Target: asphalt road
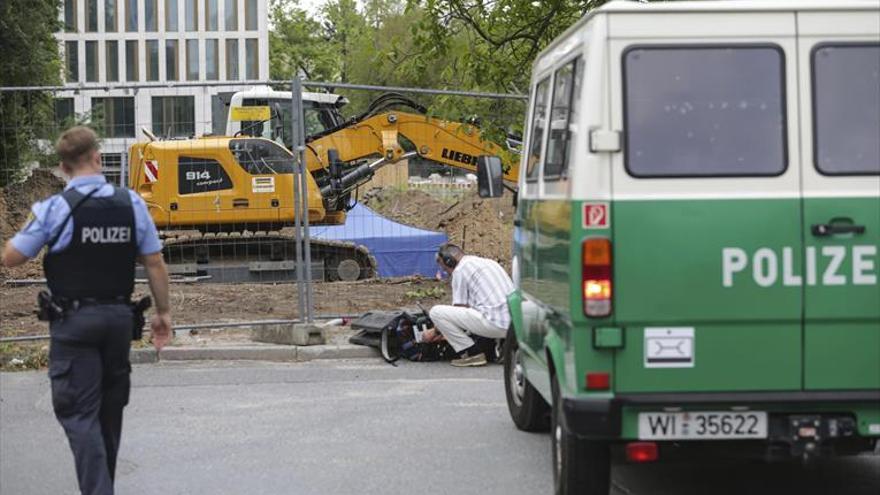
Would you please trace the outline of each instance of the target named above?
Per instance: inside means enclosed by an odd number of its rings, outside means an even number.
[[[528,434],[515,430],[507,415],[499,366],[462,370],[443,364],[404,364],[397,368],[374,361],[318,361],[296,364],[238,362],[190,363],[171,362],[134,367],[132,401],[127,411],[117,481],[119,494],[291,494],[302,495],[437,494],[522,495],[547,494],[551,492],[550,443],[547,434]],[[880,457],[862,457],[819,462],[809,465],[702,461],[698,463],[614,466],[614,494],[776,494],[785,493],[851,495],[880,493]],[[52,416],[46,372],[0,374],[0,494],[76,494],[73,463],[62,431]]]

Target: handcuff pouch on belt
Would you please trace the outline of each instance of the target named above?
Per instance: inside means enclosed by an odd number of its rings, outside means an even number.
[[[48,290],[43,290],[38,293],[38,309],[36,312],[39,321],[55,321],[61,319],[63,315],[64,308],[56,302]]]

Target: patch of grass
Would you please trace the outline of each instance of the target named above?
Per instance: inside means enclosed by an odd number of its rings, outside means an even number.
[[[39,369],[44,368],[48,365],[48,342],[37,342],[35,343],[4,343],[0,344],[0,371],[22,371]]]
[[[447,291],[442,287],[434,287],[430,288],[408,291],[405,293],[405,297],[412,300],[427,299],[437,299],[445,297]]]

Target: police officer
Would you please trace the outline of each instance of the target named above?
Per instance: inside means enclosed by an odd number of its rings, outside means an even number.
[[[171,338],[171,324],[168,297],[168,277],[156,228],[143,202],[133,191],[108,184],[102,173],[97,136],[87,127],[74,127],[61,135],[56,146],[61,161],[60,168],[71,179],[63,192],[33,205],[31,221],[3,248],[2,263],[8,267],[17,266],[36,256],[44,245],[49,247],[42,263],[54,303],[64,312],[50,324],[49,372],[55,415],[65,430],[74,456],[80,490],[84,495],[112,494],[117,454],[120,443],[123,407],[128,403],[130,386],[129,353],[134,321],[130,298],[133,291],[136,259],[144,265],[156,306],[156,313],[151,322],[153,344],[159,351]]]

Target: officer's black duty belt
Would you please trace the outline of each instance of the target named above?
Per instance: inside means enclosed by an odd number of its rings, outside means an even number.
[[[55,302],[64,310],[75,310],[79,308],[88,306],[105,305],[126,304],[130,304],[130,298],[126,296],[116,296],[118,297],[102,298],[83,298],[71,299],[60,297],[54,298]]]

